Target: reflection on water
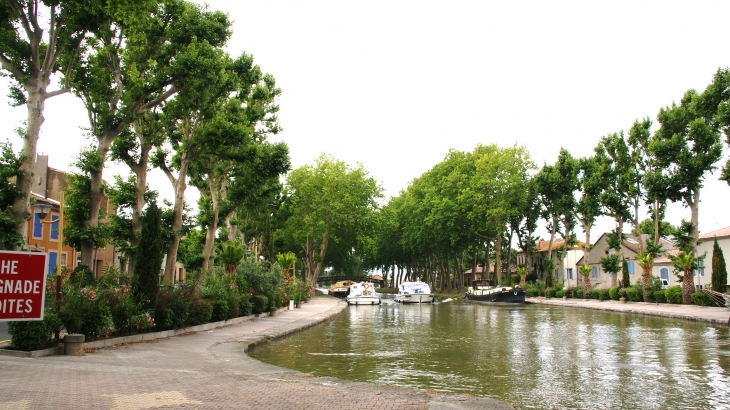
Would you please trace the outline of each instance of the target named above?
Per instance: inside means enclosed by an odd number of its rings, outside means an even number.
[[[475,303],[452,302],[432,305],[399,305],[388,303],[378,306],[350,306],[334,320],[284,339],[254,349],[251,354],[259,360],[300,371],[352,380],[432,389],[486,396],[508,401],[521,409],[571,408],[730,409],[730,329],[696,323],[589,310],[539,306],[498,306]]]

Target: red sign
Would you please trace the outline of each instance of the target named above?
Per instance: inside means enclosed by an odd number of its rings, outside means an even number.
[[[46,275],[48,271],[48,253],[0,251],[0,321],[18,321],[43,320]]]

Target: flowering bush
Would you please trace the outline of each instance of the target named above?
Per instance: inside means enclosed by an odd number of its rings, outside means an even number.
[[[62,322],[69,333],[81,333],[85,335],[87,341],[91,341],[102,335],[108,335],[114,329],[111,317],[111,312],[106,298],[98,298],[96,287],[80,287],[72,283],[67,283],[62,289],[62,297],[59,315]]]

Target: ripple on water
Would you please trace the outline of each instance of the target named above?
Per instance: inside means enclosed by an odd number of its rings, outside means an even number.
[[[634,408],[651,409],[680,408],[703,409],[730,408],[730,330],[697,323],[597,311],[533,306],[512,309],[459,301],[433,305],[389,305],[349,308],[332,321],[253,350],[252,355],[260,360],[301,371],[353,380],[467,393],[509,401],[519,408],[599,408]]]

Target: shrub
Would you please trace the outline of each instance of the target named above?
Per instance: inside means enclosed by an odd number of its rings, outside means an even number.
[[[609,298],[613,300],[619,300],[620,296],[618,290],[620,289],[616,286],[617,287],[611,287],[609,290]]]
[[[656,302],[655,295],[654,297],[655,291],[651,289],[646,291],[647,301],[650,302]]]
[[[259,314],[265,312],[268,308],[268,298],[264,295],[257,295],[251,297],[252,313]]]
[[[84,265],[78,265],[72,272],[69,277],[69,281],[74,284],[80,287],[91,286],[94,282],[94,278],[92,270],[88,266]]]
[[[511,275],[511,285],[516,285],[520,283],[520,276],[518,275]]]
[[[666,290],[655,290],[653,293],[654,301],[657,303],[666,303],[667,301],[665,291]]]
[[[540,290],[536,288],[530,288],[527,293],[531,297],[536,297],[540,296]]]
[[[8,331],[11,337],[11,346],[16,349],[29,351],[41,349],[50,346],[53,342],[53,335],[60,326],[61,322],[56,313],[45,311],[43,321],[30,321],[8,322]]]
[[[526,283],[532,283],[536,282],[538,277],[536,272],[533,272],[526,275],[526,280],[525,278]]]
[[[246,316],[251,315],[252,311],[252,304],[248,295],[242,295],[239,299],[239,316]]]
[[[225,320],[229,318],[229,305],[227,300],[223,299],[218,299],[212,302],[213,306],[211,320],[214,322],[221,321]]]
[[[712,300],[709,295],[702,291],[698,291],[700,292],[696,292],[691,295],[691,299],[693,304],[699,306],[713,306],[714,304]]]
[[[566,291],[562,290],[559,290],[555,292],[555,297],[560,298],[566,296]]]
[[[100,297],[103,293],[95,287],[85,287],[79,288],[72,284],[70,284],[64,288],[59,316],[68,333],[83,333],[86,337],[86,341],[92,341],[101,335],[107,335],[113,328],[113,324],[109,305],[106,302],[105,297]]]
[[[588,290],[587,291],[585,297],[587,299],[597,299],[597,294],[593,291],[595,290],[590,289]]]
[[[618,289],[618,293],[619,299],[623,297],[623,298],[628,300],[627,293],[627,288],[621,287]]]
[[[683,298],[682,296],[683,292],[680,284],[679,285],[671,286],[664,290],[665,295],[666,303],[675,304],[683,304]]]
[[[681,286],[671,286],[665,290],[665,296],[668,303],[675,304],[682,304],[682,290]]]
[[[638,302],[643,301],[643,293],[641,289],[640,289],[636,287],[638,286],[634,285],[633,286],[626,288],[625,289],[626,299],[629,301],[634,302]]]
[[[544,292],[545,297],[550,298],[552,298],[556,296],[556,289],[554,288],[546,288]]]
[[[209,322],[211,319],[213,311],[213,307],[211,303],[204,299],[200,298],[196,298],[191,300],[190,315],[190,325],[196,325]]]
[[[572,297],[575,298],[583,298],[583,291],[582,287],[577,286],[572,288]]]

